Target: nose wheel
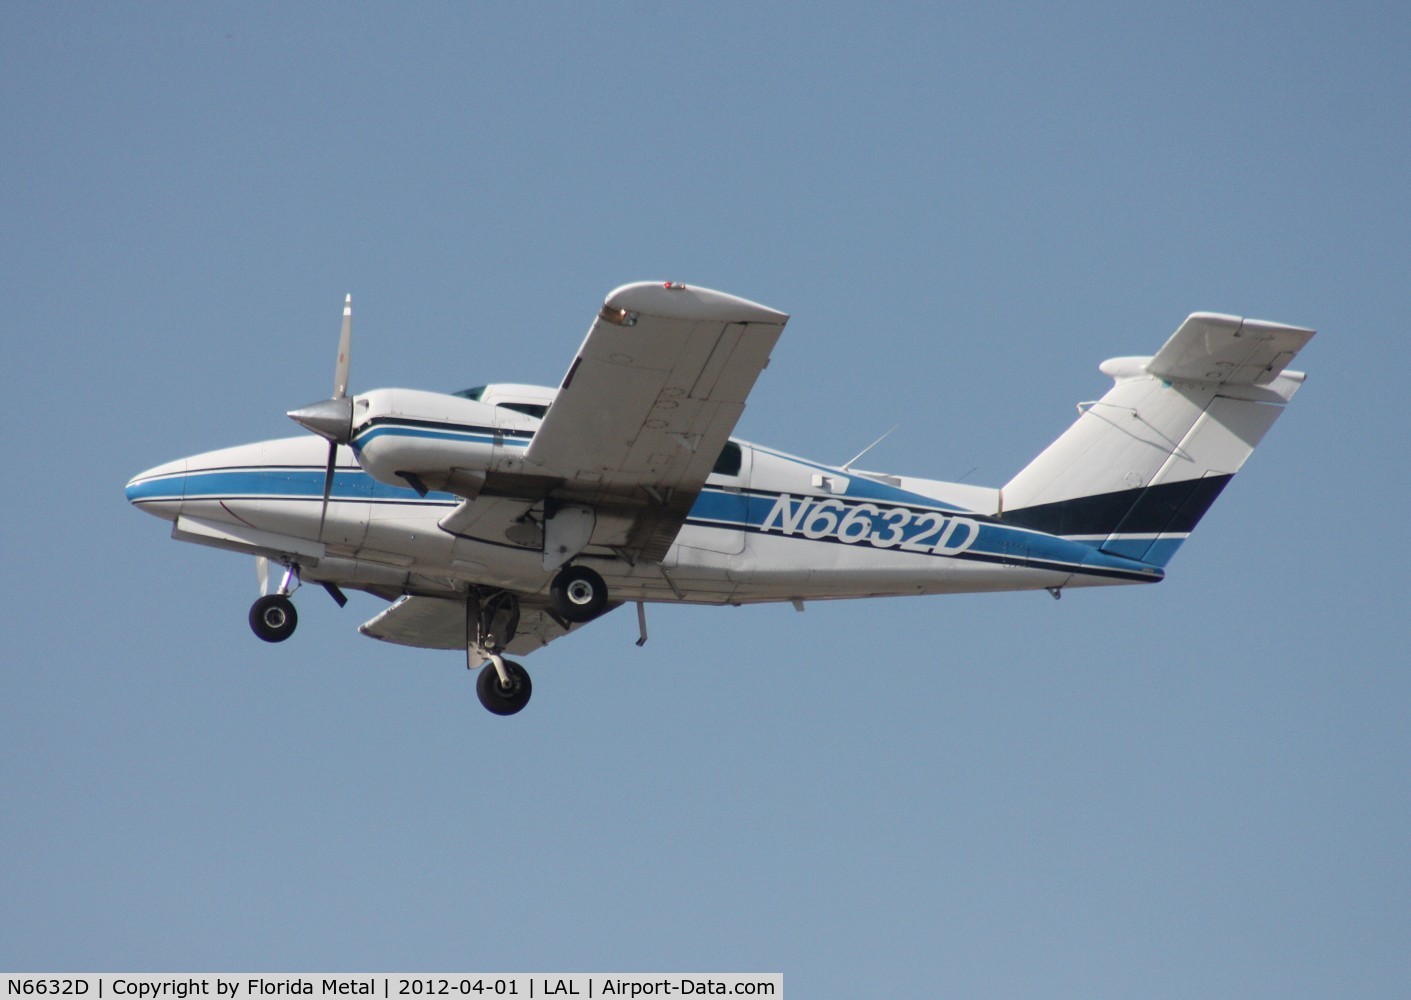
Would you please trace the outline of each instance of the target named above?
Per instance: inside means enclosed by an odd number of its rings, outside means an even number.
[[[262,597],[255,601],[249,612],[249,624],[256,636],[267,642],[273,643],[285,641],[293,634],[297,625],[297,613],[293,604],[284,594],[270,594]]]

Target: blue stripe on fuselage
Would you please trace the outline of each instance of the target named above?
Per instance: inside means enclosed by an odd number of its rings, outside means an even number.
[[[173,494],[169,487],[165,495],[184,496],[188,499],[253,498],[322,499],[325,470],[318,468],[276,467],[248,467],[213,470],[196,470],[158,482],[183,481],[183,493]],[[422,497],[410,488],[393,486],[380,482],[361,470],[339,469],[335,471],[330,500],[346,502],[370,502],[458,503],[460,499],[453,494],[433,491]]]
[[[977,537],[962,552],[935,552],[943,557],[1118,576],[1136,580],[1159,580],[1162,576],[1157,559],[1140,562],[1106,553],[1091,544],[999,524],[949,508],[911,504],[872,505],[878,512],[861,514],[857,523],[870,520],[869,537],[886,526],[888,514],[901,511],[908,515],[901,541],[915,539],[926,526],[924,514],[974,523]],[[134,503],[167,499],[274,499],[321,500],[325,471],[317,467],[261,467],[257,466],[190,471],[128,485],[127,497]],[[849,542],[831,535],[815,538],[780,531],[777,523],[765,528],[782,496],[790,496],[795,503],[811,505],[830,500],[839,521],[862,504],[833,495],[813,496],[707,487],[699,494],[686,522],[700,527],[734,529],[797,539],[890,548],[870,543],[866,538]],[[460,503],[459,497],[447,492],[430,492],[423,498],[412,489],[381,483],[363,471],[343,468],[335,472],[330,499],[340,502],[400,503],[443,506]],[[1163,539],[1154,544],[1151,555],[1169,558],[1181,539]]]
[[[360,454],[363,448],[378,438],[386,436],[462,442],[486,445],[496,445],[497,433],[495,428],[478,425],[433,424],[425,421],[400,421],[382,417],[378,422],[368,425],[356,432],[350,444],[354,452]],[[527,447],[531,439],[524,431],[506,430],[498,433],[499,443],[504,446]]]
[[[1129,534],[1118,533],[1102,538],[1080,539],[1083,543],[1105,552],[1161,567],[1168,565],[1176,552],[1189,536],[1185,534],[1175,534],[1159,537],[1149,534],[1135,533]]]

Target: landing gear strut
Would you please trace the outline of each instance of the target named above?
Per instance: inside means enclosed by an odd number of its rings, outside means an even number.
[[[488,660],[477,677],[477,693],[482,704],[488,711],[503,716],[515,714],[526,706],[533,691],[529,675],[520,664],[504,659],[502,652],[515,637],[520,614],[518,598],[512,593],[504,591],[484,591],[473,587],[467,596],[466,613],[467,668],[474,669],[477,663]]]

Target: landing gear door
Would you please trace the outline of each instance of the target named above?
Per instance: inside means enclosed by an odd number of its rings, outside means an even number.
[[[590,508],[577,505],[562,505],[550,504],[544,523],[544,546],[543,567],[545,571],[555,570],[579,554],[588,544],[592,536],[596,522],[595,512]]]

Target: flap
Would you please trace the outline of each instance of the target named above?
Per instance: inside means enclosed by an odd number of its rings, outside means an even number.
[[[482,496],[478,498],[464,500],[438,522],[438,527],[453,535],[500,544],[510,543],[535,548],[542,546],[542,535],[538,525],[530,520],[528,516],[538,501],[511,498]]]
[[[466,646],[466,608],[464,600],[424,596],[404,596],[359,628],[360,633],[376,639],[413,647],[464,650]],[[541,605],[533,605],[522,600],[520,617],[516,638],[505,647],[509,655],[525,656],[581,626],[575,625],[565,628]]]
[[[426,648],[449,649],[464,649],[466,645],[466,611],[464,602],[438,598],[404,596],[358,628],[366,636],[398,644]]]

